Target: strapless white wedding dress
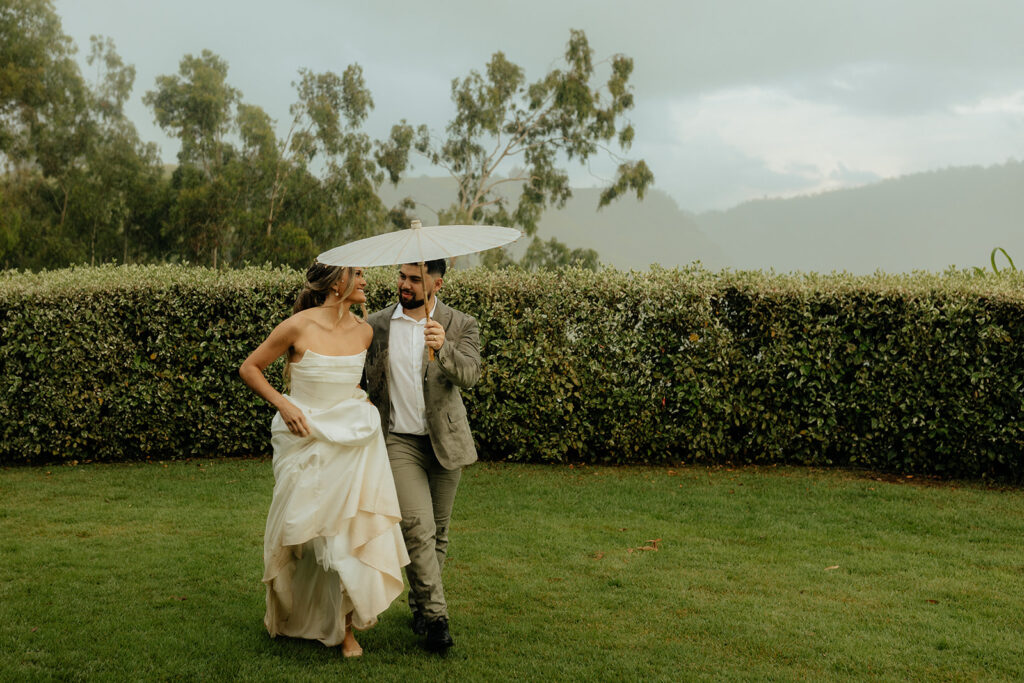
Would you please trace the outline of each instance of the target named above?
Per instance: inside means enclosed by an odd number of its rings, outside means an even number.
[[[265,624],[271,636],[282,635],[320,640],[326,645],[338,645],[344,640],[346,616],[351,615],[354,628],[368,628],[403,590],[401,568],[409,561],[399,525],[401,515],[382,433],[379,414],[359,385],[366,351],[353,356],[326,356],[307,351],[299,362],[291,364],[290,400],[304,413],[312,434],[306,438],[292,435],[278,412],[271,425],[275,484],[265,532],[263,581],[267,588]]]

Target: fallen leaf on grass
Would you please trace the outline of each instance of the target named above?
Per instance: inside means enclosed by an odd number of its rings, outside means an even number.
[[[832,566],[827,567],[823,570],[828,571],[835,570],[839,568],[839,565],[834,565]]]
[[[36,632],[38,629],[38,627],[34,627],[30,629],[30,632]]]
[[[657,539],[651,539],[644,542],[648,545],[637,548],[627,548],[627,553],[631,554],[635,551],[658,551],[659,549],[658,545],[663,539],[659,538]]]
[[[602,559],[605,553],[603,552],[597,552],[593,554],[593,559],[597,560]]]
[[[928,602],[930,604],[938,604],[938,601],[933,599],[927,599],[926,602]]]
[[[184,601],[188,598],[185,596],[171,596],[171,599],[177,601]]]

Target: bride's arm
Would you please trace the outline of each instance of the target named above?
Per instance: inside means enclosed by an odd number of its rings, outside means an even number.
[[[271,333],[246,359],[239,368],[239,375],[250,389],[277,409],[291,432],[302,437],[308,436],[310,431],[303,413],[268,382],[264,374],[267,367],[280,356],[289,352],[300,332],[300,322],[292,316],[278,325]]]

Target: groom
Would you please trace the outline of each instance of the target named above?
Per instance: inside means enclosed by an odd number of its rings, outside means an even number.
[[[477,456],[459,388],[469,388],[478,381],[481,364],[477,320],[441,303],[436,296],[442,285],[446,267],[444,259],[426,263],[427,276],[424,281],[419,264],[405,264],[398,269],[398,303],[368,316],[374,335],[366,357],[367,391],[379,410],[402,516],[401,525],[410,560],[406,573],[410,587],[410,603],[413,613],[413,632],[425,636],[428,648],[442,653],[454,644],[448,628],[448,614],[441,577],[446,555],[449,523],[462,468],[476,461]],[[428,349],[432,349],[436,359],[428,361]]]

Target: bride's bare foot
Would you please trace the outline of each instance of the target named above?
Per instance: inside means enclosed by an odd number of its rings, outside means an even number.
[[[363,651],[361,647],[355,639],[353,632],[350,621],[347,625],[345,637],[342,643],[342,655],[347,658],[352,657],[358,657],[362,655]]]

